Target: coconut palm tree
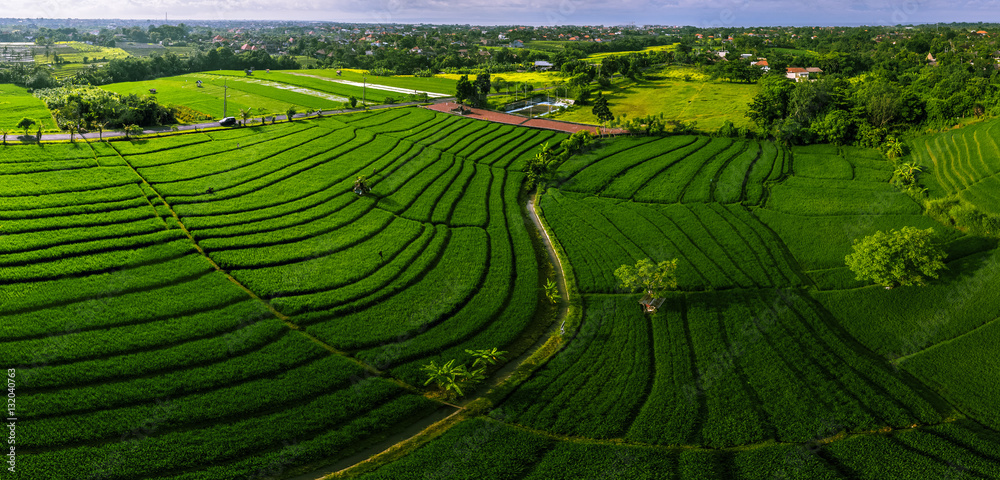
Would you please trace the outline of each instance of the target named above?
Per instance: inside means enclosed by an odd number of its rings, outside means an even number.
[[[240,109],[240,116],[244,125],[246,124],[248,118],[250,118],[251,114],[252,107],[250,107],[246,109]]]
[[[64,123],[64,128],[69,131],[70,135],[70,139],[71,143],[75,143],[75,135],[77,131],[77,123],[73,121],[68,121]]]

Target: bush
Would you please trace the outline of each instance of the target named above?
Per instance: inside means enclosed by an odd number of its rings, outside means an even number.
[[[393,76],[397,74],[396,71],[397,70],[380,67],[368,71],[366,74],[376,76]]]

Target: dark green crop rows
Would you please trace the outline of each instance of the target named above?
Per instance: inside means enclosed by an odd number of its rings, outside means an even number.
[[[7,147],[0,165],[0,220],[4,235],[0,250],[0,345],[19,378],[18,416],[26,427],[18,443],[25,454],[21,479],[253,478],[332,463],[437,409],[440,405],[386,378],[369,378],[368,364],[412,385],[422,385],[421,364],[464,354],[464,348],[504,348],[518,339],[534,319],[539,301],[539,269],[520,201],[524,174],[512,170],[548,141],[559,142],[565,135],[474,121],[417,108],[122,142],[46,147],[47,156],[36,157],[37,146]],[[351,191],[356,177],[368,176],[372,194],[361,197]],[[484,149],[498,138],[522,138],[519,142]],[[352,360],[328,347],[353,350]]]

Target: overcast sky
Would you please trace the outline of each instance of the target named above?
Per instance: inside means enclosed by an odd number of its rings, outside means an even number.
[[[645,24],[712,26],[910,24],[945,22],[1000,22],[1000,0],[624,0],[251,0],[48,0],[28,1],[0,0],[4,4],[0,16],[35,18],[118,18],[162,20],[167,13],[170,20],[193,19],[219,20],[268,19],[384,23],[444,23],[546,25]]]

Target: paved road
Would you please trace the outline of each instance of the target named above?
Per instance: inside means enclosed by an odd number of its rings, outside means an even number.
[[[154,127],[143,130],[143,135],[155,135],[174,132],[174,128],[178,131],[195,131],[213,128],[222,128],[217,121],[198,124]],[[413,102],[370,106],[369,110],[374,110],[414,105],[431,104],[454,101],[454,97],[431,99],[427,102]],[[81,138],[89,141],[94,140],[125,137],[124,131],[104,131],[103,135],[97,132],[91,132],[76,135],[76,138]],[[42,142],[70,140],[70,134],[43,134]],[[23,143],[34,143],[34,135],[18,136],[8,135],[8,144],[19,141]],[[343,109],[341,110],[330,110],[320,111],[321,116],[362,111],[362,109]],[[318,116],[315,112],[310,114],[300,113],[293,115],[293,119],[304,119]],[[287,115],[275,115],[275,122],[287,121]]]

